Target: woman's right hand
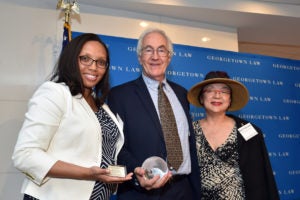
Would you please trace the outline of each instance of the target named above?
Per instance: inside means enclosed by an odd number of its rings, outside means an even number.
[[[117,177],[109,176],[110,172],[108,169],[104,169],[97,166],[93,166],[88,168],[77,165],[76,165],[62,161],[57,161],[52,167],[47,174],[47,177],[62,178],[74,179],[83,180],[87,180],[100,181],[106,183],[121,183],[132,179],[132,177],[133,173],[129,173],[124,177]]]
[[[116,183],[114,184],[122,183],[126,181],[131,180],[132,178],[133,173],[129,173],[124,177],[120,177],[112,176],[108,175],[110,174],[110,170],[101,168],[96,166],[94,166],[90,168],[91,172],[91,176],[93,180],[100,181],[106,183]]]

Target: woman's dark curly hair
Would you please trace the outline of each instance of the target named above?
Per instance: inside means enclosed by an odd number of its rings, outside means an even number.
[[[110,61],[109,52],[107,47],[103,41],[95,34],[91,33],[85,33],[71,40],[71,42],[66,45],[62,52],[54,69],[53,74],[50,78],[50,80],[59,83],[64,82],[69,88],[72,95],[73,96],[84,93],[84,88],[83,81],[80,72],[78,58],[81,51],[86,42],[93,41],[98,41],[104,48],[106,52],[107,58],[106,56],[107,66],[106,71],[103,77],[99,83],[94,87],[94,91],[97,97],[95,98],[97,106],[101,106],[105,101],[108,95],[109,89],[110,88],[109,81],[109,71]]]

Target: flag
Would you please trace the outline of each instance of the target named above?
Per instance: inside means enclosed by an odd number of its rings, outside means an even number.
[[[70,24],[67,22],[65,22],[64,25],[63,35],[62,50],[64,49],[64,48],[71,40],[72,39],[71,28]]]

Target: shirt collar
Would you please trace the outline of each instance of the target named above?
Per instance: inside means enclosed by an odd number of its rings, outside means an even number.
[[[142,73],[142,77],[145,82],[145,83],[149,88],[157,90],[157,89],[159,85],[159,81],[154,80],[143,74]],[[165,77],[162,82],[163,84],[164,82],[165,89],[166,89],[168,85]]]

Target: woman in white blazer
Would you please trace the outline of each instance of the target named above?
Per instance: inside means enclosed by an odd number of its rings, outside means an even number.
[[[26,176],[21,192],[24,193],[24,199],[54,200],[68,200],[109,199],[111,194],[116,190],[116,184],[132,179],[132,172],[123,177],[111,176],[108,166],[117,164],[117,156],[124,142],[121,120],[113,114],[105,103],[109,90],[109,53],[106,46],[97,35],[88,33],[75,38],[65,47],[61,54],[51,79],[40,86],[29,101],[28,108],[23,125],[20,131],[12,158],[16,168],[23,172]]]

